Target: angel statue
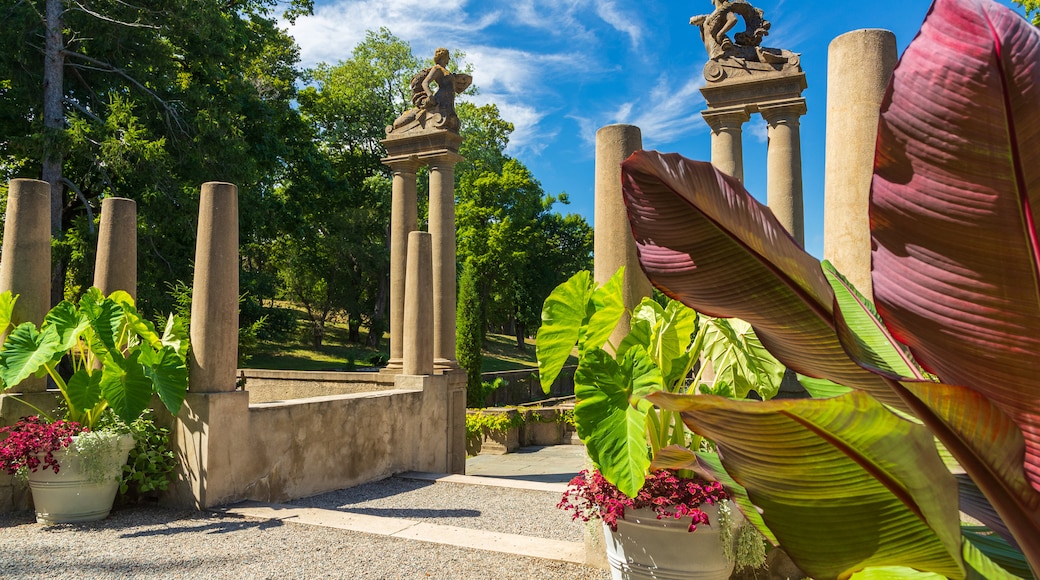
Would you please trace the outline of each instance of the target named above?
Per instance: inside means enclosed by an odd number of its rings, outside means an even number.
[[[396,119],[392,126],[387,127],[387,133],[408,131],[416,127],[443,129],[459,132],[459,120],[455,110],[455,95],[464,92],[472,83],[472,75],[451,72],[446,68],[450,57],[449,51],[444,48],[437,48],[434,55],[434,66],[422,70],[411,79],[410,86],[412,93],[411,100],[413,107]],[[431,86],[436,85],[436,92]]]

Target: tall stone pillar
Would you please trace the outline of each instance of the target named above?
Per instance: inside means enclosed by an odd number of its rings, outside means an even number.
[[[429,216],[429,232],[432,237],[433,267],[434,358],[435,366],[438,370],[458,368],[456,350],[456,241],[454,195],[454,165],[465,158],[452,151],[430,159]]]
[[[745,106],[727,110],[708,110],[701,113],[712,130],[712,137],[711,162],[719,170],[743,182],[742,125],[749,120],[750,116]]]
[[[434,294],[430,289],[435,287],[432,260],[432,235],[427,232],[414,231],[409,234],[408,243],[407,283],[404,311],[404,342],[403,375],[432,375],[434,371],[435,342],[434,337],[435,322]]]
[[[202,185],[200,203],[191,314],[190,337],[192,348],[189,370],[189,390],[196,393],[216,393],[236,390],[236,380],[238,345],[239,246],[237,187],[231,183],[209,182]]]
[[[93,284],[106,296],[117,290],[124,290],[136,299],[137,271],[137,236],[136,201],[127,198],[107,197],[102,201],[94,278]]]
[[[403,364],[404,312],[405,304],[408,237],[410,233],[417,230],[417,196],[416,173],[421,163],[413,156],[387,162],[393,172],[391,210],[390,263],[390,357],[386,370],[390,372],[400,372]]]
[[[872,177],[880,107],[888,83],[898,59],[895,35],[890,31],[878,29],[864,29],[846,33],[834,39],[829,45],[826,141],[825,191],[824,258],[829,260],[868,298],[872,296],[871,274],[871,243],[869,221],[869,194]]]
[[[787,102],[760,106],[759,110],[768,124],[767,177],[767,191],[768,205],[781,223],[800,245],[804,246],[804,222],[802,176],[800,141],[800,116],[806,112],[805,100],[801,98]]]
[[[6,212],[2,259],[0,263],[0,292],[9,290],[18,297],[12,315],[11,323],[15,325],[25,322],[32,322],[40,326],[51,305],[51,208],[50,185],[44,181],[25,179],[15,179],[10,182]],[[21,393],[46,391],[47,378],[30,377],[21,383],[18,388]]]
[[[605,126],[598,130],[596,137],[594,268],[594,278],[597,283],[605,284],[621,266],[625,267],[623,294],[624,306],[630,310],[641,301],[643,297],[652,295],[652,287],[639,265],[634,239],[632,235],[622,194],[621,163],[634,152],[642,148],[640,128],[632,125],[617,124]],[[630,329],[630,320],[626,313],[610,337],[611,344],[617,346]]]

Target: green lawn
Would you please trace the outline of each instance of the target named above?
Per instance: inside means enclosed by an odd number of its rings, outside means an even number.
[[[260,343],[250,359],[244,364],[244,368],[313,371],[324,370],[349,370],[369,366],[369,359],[380,354],[387,357],[389,350],[388,334],[382,337],[379,350],[362,345],[367,336],[367,329],[361,329],[362,344],[352,344],[347,341],[348,335],[346,324],[335,319],[327,328],[323,346],[317,349],[300,336],[286,343]],[[525,351],[521,352],[517,350],[515,337],[489,333],[481,372],[488,372],[537,368],[534,339],[528,339]],[[300,331],[304,328],[305,315],[300,311]]]

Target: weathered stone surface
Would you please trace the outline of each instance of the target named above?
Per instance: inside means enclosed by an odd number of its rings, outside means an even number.
[[[596,140],[595,206],[594,213],[595,230],[594,241],[594,278],[597,283],[605,284],[621,266],[625,267],[623,294],[624,304],[629,311],[645,297],[651,295],[652,287],[639,265],[635,244],[622,195],[621,184],[621,163],[634,152],[642,148],[641,133],[637,126],[620,124],[604,126],[597,131]],[[616,345],[630,330],[629,314],[625,313],[611,336],[610,342]]]
[[[200,204],[191,313],[190,336],[192,355],[189,359],[189,390],[193,392],[223,392],[235,390],[238,346],[238,311],[239,287],[237,186],[229,183],[209,182],[202,185]]]
[[[432,375],[434,371],[434,294],[430,289],[434,286],[432,256],[432,241],[430,233],[416,231],[409,234],[406,295],[404,313],[404,342],[403,375]]]
[[[850,31],[834,39],[829,45],[825,185],[824,258],[831,261],[867,298],[872,296],[871,276],[871,243],[868,211],[880,106],[888,83],[898,59],[895,35],[889,31],[876,29]]]
[[[3,242],[3,255],[0,261],[0,292],[9,291],[18,296],[12,314],[11,322],[15,325],[25,322],[32,322],[40,326],[51,305],[51,210],[50,187],[47,182],[27,179],[15,179],[10,182],[6,212]],[[22,392],[37,392],[46,390],[46,378],[29,377],[18,386]]]
[[[93,284],[106,296],[117,290],[124,290],[136,299],[137,275],[137,235],[136,202],[128,198],[108,197],[102,200],[95,267]]]

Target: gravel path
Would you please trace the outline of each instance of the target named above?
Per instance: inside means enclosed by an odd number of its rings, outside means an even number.
[[[136,507],[117,510],[105,521],[84,524],[45,526],[35,524],[32,513],[0,514],[0,578],[329,578],[556,579],[599,580],[609,578],[608,572],[566,563],[276,521],[262,521],[204,512],[170,510],[154,507]],[[393,479],[292,502],[297,505],[346,509],[357,513],[401,517],[431,522],[581,542],[581,526],[555,509],[555,493]]]
[[[585,523],[572,521],[570,513],[556,508],[561,493],[488,486],[393,478],[290,502],[289,505],[329,509],[367,515],[405,518],[424,522],[582,543]]]

